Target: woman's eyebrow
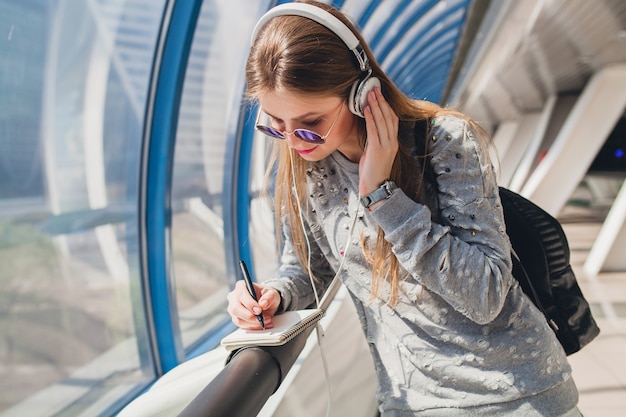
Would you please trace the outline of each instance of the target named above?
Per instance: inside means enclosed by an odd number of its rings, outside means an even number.
[[[319,117],[323,115],[323,113],[317,112],[310,112],[303,114],[291,119],[297,121],[301,121],[308,118],[312,116]],[[279,118],[264,110],[264,113],[276,120],[280,120],[282,121],[283,120]]]

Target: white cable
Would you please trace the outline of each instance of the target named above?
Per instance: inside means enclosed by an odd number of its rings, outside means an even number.
[[[326,356],[324,350],[322,346],[322,339],[324,335],[324,331],[321,325],[319,323],[316,327],[317,342],[320,349],[320,355],[322,362],[326,384],[327,398],[326,417],[330,416],[331,405],[332,401],[332,394],[330,382],[330,378],[328,366]]]
[[[290,166],[291,170],[292,178],[292,183],[294,191],[296,197],[296,201],[298,209],[298,216],[307,247],[307,270],[309,277],[310,283],[312,287],[314,294],[316,302],[316,306],[319,308],[320,303],[315,283],[313,277],[311,269],[311,249],[309,240],[307,236],[307,231],[304,222],[302,214],[302,209],[300,203],[300,199],[299,195],[295,181],[295,172],[292,153],[292,149],[289,147]]]
[[[314,294],[317,308],[320,308],[320,303],[311,268],[311,248],[303,218],[299,195],[297,189],[295,182],[295,171],[293,162],[292,149],[289,147],[289,153],[292,177],[292,182],[299,214],[299,219],[306,243],[307,249],[307,270]],[[339,275],[343,268],[343,264],[348,252],[351,242],[354,228],[358,215],[359,207],[358,203],[360,200],[360,192],[357,197],[357,207],[350,226],[347,240],[345,245],[345,249],[338,268],[328,288],[330,288]]]
[[[307,270],[309,278],[315,297],[317,309],[321,307],[311,268],[311,248],[303,218],[299,195],[295,181],[295,171],[293,162],[292,149],[289,147],[289,153],[293,186],[298,210],[298,215],[306,243],[307,249]],[[319,323],[316,328],[317,343],[320,349],[320,354],[322,362],[327,391],[327,402],[326,417],[330,416],[332,396],[329,371],[326,356],[322,344],[322,339],[324,335],[322,326]],[[327,290],[330,290],[343,268],[343,264],[351,244],[352,236],[355,224],[358,217],[360,196],[360,192],[357,197],[357,207],[353,217],[352,223],[349,229],[348,237],[345,246],[344,252],[337,270]]]

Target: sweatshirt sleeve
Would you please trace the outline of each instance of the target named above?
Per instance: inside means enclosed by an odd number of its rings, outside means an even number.
[[[307,237],[311,252],[311,270],[315,274],[314,278],[309,277],[308,269],[301,266],[298,260],[291,235],[291,230],[288,222],[283,220],[282,229],[284,244],[280,261],[280,267],[274,277],[262,283],[276,289],[280,292],[282,300],[278,312],[308,308],[314,306],[316,302],[312,285],[314,281],[320,301],[334,276],[334,272],[318,244],[319,239],[326,239],[321,233],[316,233],[317,229],[307,227]],[[306,246],[307,242],[300,243]]]
[[[477,323],[482,324],[490,322],[500,313],[512,283],[510,252],[510,244],[505,231],[505,224],[494,173],[484,148],[469,127],[465,120],[450,116],[435,118],[428,137],[432,168],[437,184],[441,224],[433,222],[429,208],[412,200],[399,189],[392,197],[369,214],[385,232],[385,239],[392,244],[393,251],[403,268],[411,274],[419,284],[442,297],[455,309]]]

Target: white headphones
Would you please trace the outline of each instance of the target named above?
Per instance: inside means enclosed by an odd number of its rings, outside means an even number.
[[[364,117],[363,111],[367,104],[367,96],[370,91],[376,87],[380,88],[381,84],[379,79],[371,76],[372,71],[369,62],[368,58],[354,33],[342,22],[330,13],[314,5],[302,3],[287,3],[275,7],[271,9],[259,19],[252,33],[251,41],[253,44],[260,30],[270,19],[278,16],[293,15],[304,17],[312,20],[326,27],[338,36],[355,55],[361,70],[367,73],[364,77],[353,84],[348,101],[348,105],[351,112],[360,117]]]

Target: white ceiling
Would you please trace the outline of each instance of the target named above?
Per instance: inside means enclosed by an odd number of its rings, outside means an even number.
[[[493,0],[481,27],[475,37],[475,41],[448,100],[451,105],[461,108],[487,126],[495,126],[504,121],[519,119],[522,114],[541,110],[550,95],[578,94],[594,72],[613,64],[626,63],[626,0]]]

